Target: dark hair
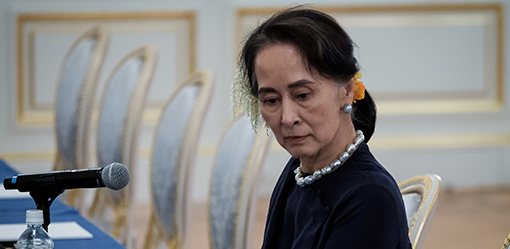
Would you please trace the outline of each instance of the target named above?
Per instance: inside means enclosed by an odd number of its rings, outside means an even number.
[[[254,69],[256,56],[262,49],[269,45],[283,43],[292,44],[299,50],[306,67],[311,74],[322,76],[340,84],[347,82],[359,71],[358,63],[354,55],[353,42],[333,17],[319,11],[298,6],[281,11],[277,13],[264,22],[249,35],[240,54],[240,62],[245,64],[252,94],[258,98],[258,85]],[[369,140],[375,130],[376,108],[370,95],[365,90],[365,98],[353,104],[352,121],[356,129],[362,130],[365,135],[365,142]]]

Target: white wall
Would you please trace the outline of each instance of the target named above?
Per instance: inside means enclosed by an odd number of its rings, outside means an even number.
[[[236,55],[235,26],[237,9],[247,7],[281,7],[292,3],[284,0],[236,1],[219,0],[159,1],[80,1],[58,0],[48,1],[26,0],[22,1],[4,0],[0,2],[0,156],[21,172],[51,170],[55,145],[52,125],[41,125],[23,126],[16,123],[17,94],[16,89],[17,76],[16,71],[16,15],[23,12],[130,11],[196,11],[197,21],[196,68],[200,70],[211,70],[215,73],[216,87],[203,128],[197,162],[194,189],[194,200],[205,201],[212,156],[220,135],[230,120],[230,83],[233,77]],[[376,133],[370,145],[375,155],[399,181],[418,174],[435,173],[443,177],[443,187],[460,188],[472,188],[510,185],[510,109],[507,99],[499,110],[486,112],[405,114],[380,114]],[[268,195],[289,155],[274,145],[267,160],[261,183],[262,194]],[[147,124],[142,128],[140,166],[138,201],[143,202],[148,200],[148,185],[144,185],[148,167],[148,152],[152,140],[153,125]],[[433,4],[438,2],[428,1],[371,1],[323,0],[313,2],[314,5],[360,5]],[[504,28],[505,40],[504,60],[510,63],[510,18],[505,18]],[[489,1],[450,1],[440,1],[440,3],[488,3]],[[510,84],[507,76],[504,81],[505,97],[510,95]],[[509,17],[510,7],[507,1],[500,1],[504,6],[504,16]],[[361,66],[369,78],[373,63]],[[400,72],[398,67],[393,73],[404,74],[410,78],[414,75],[408,72]],[[365,85],[376,84],[378,78],[371,78]],[[429,79],[409,79],[409,84]],[[504,71],[508,73],[509,63],[505,63]],[[459,74],[468,74],[473,72],[455,72]],[[383,89],[378,85],[373,88]],[[361,54],[364,48],[360,46]]]

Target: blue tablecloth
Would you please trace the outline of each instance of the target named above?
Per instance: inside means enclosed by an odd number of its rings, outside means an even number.
[[[80,215],[78,211],[73,207],[68,206],[64,204],[59,200],[55,200],[50,208],[51,222],[75,221],[81,226],[93,235],[93,239],[60,240],[54,240],[55,248],[71,248],[75,249],[88,248],[92,249],[105,248],[125,248],[111,237]],[[26,210],[36,208],[35,202],[31,199],[0,199],[0,224],[25,223]],[[4,161],[0,160],[0,178],[2,182],[4,178],[13,176],[19,174],[7,165]],[[51,224],[49,228],[51,229]]]

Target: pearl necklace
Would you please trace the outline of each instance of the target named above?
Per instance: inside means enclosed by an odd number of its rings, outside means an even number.
[[[364,136],[362,130],[356,130],[356,136],[354,140],[354,144],[349,144],[346,149],[346,151],[341,154],[340,157],[330,164],[321,169],[314,171],[313,175],[309,175],[303,178],[302,164],[294,170],[295,175],[295,179],[298,186],[303,187],[310,185],[317,180],[321,179],[324,176],[334,171],[342,165],[354,152],[357,148],[364,140]]]

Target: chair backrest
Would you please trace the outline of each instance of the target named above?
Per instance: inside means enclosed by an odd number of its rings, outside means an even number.
[[[434,213],[436,205],[436,201],[439,193],[441,182],[441,178],[437,175],[430,174],[426,175],[423,175],[412,177],[398,184],[403,198],[407,216],[409,231],[409,237],[414,249],[422,248],[429,225]]]
[[[510,235],[509,233],[501,247],[501,249],[510,249]]]
[[[147,93],[157,64],[158,54],[155,48],[146,45],[135,49],[120,61],[115,68],[106,82],[103,92],[97,130],[97,146],[98,166],[104,166],[115,161],[123,163],[131,170],[131,166],[136,162],[137,148],[137,140]]]
[[[234,120],[226,132],[220,142],[213,165],[211,176],[208,212],[208,221],[210,249],[229,248],[252,248],[252,236],[257,198],[255,185],[259,180],[260,166],[264,159],[272,137],[267,135],[263,127],[257,134],[253,131],[250,120],[244,114]]]
[[[97,83],[100,71],[107,49],[109,41],[109,37],[101,25],[88,30],[84,33],[76,40],[67,53],[61,67],[59,74],[55,107],[55,130],[57,145],[57,154],[53,170],[76,169],[88,167],[88,154],[91,113],[95,97]]]
[[[197,144],[203,120],[211,99],[214,84],[210,73],[204,72],[196,72],[183,81],[170,97],[164,108],[159,120],[154,136],[152,152],[150,175],[152,206],[152,211],[159,228],[163,230],[160,238],[146,238],[146,240],[163,240],[168,244],[177,245],[171,248],[184,248],[186,244],[187,229],[191,178],[193,171],[197,148]],[[152,243],[157,241],[148,241],[145,248],[152,248]]]
[[[158,56],[156,49],[151,46],[141,46],[130,53],[121,60],[114,69],[106,82],[103,92],[98,123],[97,130],[97,152],[98,166],[103,167],[113,162],[119,162],[125,164],[134,176],[134,166],[137,160],[138,136],[146,97],[157,64]],[[123,192],[109,191],[115,196]],[[131,183],[126,189],[135,184]],[[114,201],[119,201],[117,197]]]
[[[119,162],[127,166],[132,176],[136,176],[136,167],[139,131],[147,92],[156,68],[159,53],[151,46],[146,45],[137,48],[123,58],[115,67],[106,82],[102,95],[97,131],[97,158],[99,167],[103,167],[113,162]],[[132,211],[132,204],[135,184],[134,177],[131,177],[130,182],[126,188],[116,191],[105,189],[97,189],[93,202],[89,209],[89,216],[94,219],[108,207],[113,209],[115,216],[114,220],[107,222],[103,219],[99,219],[100,225],[122,243],[129,247],[132,240],[130,228],[132,219],[129,219]],[[109,223],[113,223],[113,230],[111,227]]]

